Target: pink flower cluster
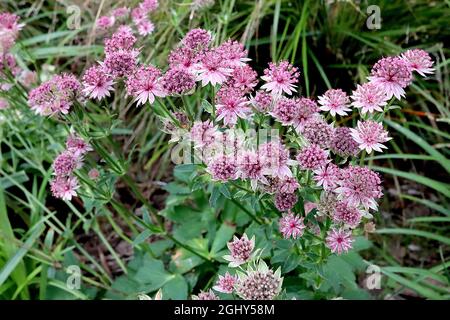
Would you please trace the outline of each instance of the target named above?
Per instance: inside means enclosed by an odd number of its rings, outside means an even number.
[[[83,164],[83,158],[85,154],[92,150],[91,146],[81,138],[74,134],[70,134],[66,142],[66,149],[55,158],[52,166],[55,176],[50,183],[51,191],[54,197],[69,201],[73,198],[72,197],[77,195],[77,190],[79,187],[78,178],[74,175],[74,171],[81,168]]]
[[[116,21],[123,20],[131,14],[132,21],[138,32],[142,36],[146,36],[151,34],[155,31],[155,26],[149,18],[149,14],[157,9],[159,4],[157,0],[142,0],[135,8],[131,9],[124,7],[117,8],[111,11],[110,15],[101,16],[96,22],[97,28],[101,30],[105,30],[109,29],[113,27]]]

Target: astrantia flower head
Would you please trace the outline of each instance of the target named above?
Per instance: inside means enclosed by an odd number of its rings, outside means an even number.
[[[103,29],[105,30],[110,28],[114,25],[115,21],[115,17],[113,16],[101,16],[97,21],[97,23],[96,24],[99,29]]]
[[[67,114],[73,104],[73,100],[78,94],[81,86],[75,76],[70,74],[62,74],[55,76],[48,81],[43,83],[38,87],[30,91],[28,99],[29,106],[38,114],[43,115],[51,115],[60,113]]]
[[[393,96],[400,100],[405,94],[404,88],[410,84],[412,80],[412,69],[406,61],[399,57],[387,57],[379,60],[373,67],[370,76],[367,78],[372,82],[380,86],[385,92],[389,100]]]
[[[82,159],[81,161],[80,155],[76,154],[75,153],[68,150],[65,151],[56,157],[53,163],[53,167],[54,173],[58,176],[68,176],[72,174],[74,170],[80,168],[82,164]]]
[[[66,143],[66,147],[68,151],[78,157],[82,156],[88,152],[92,151],[93,149],[89,143],[88,143],[80,137],[75,134],[70,134],[67,139]]]
[[[315,170],[320,168],[326,165],[330,161],[328,158],[328,152],[318,146],[319,145],[312,144],[302,149],[297,156],[297,160],[300,166],[300,168],[305,169]]]
[[[114,16],[116,18],[120,18],[124,17],[128,15],[130,10],[126,7],[115,8],[111,13],[113,17]]]
[[[234,180],[237,176],[237,166],[236,162],[232,156],[220,155],[209,161],[208,166],[206,170],[211,174],[213,180],[225,182],[229,180]]]
[[[214,86],[217,84],[221,84],[225,82],[229,76],[231,76],[233,70],[224,64],[224,61],[221,53],[216,50],[210,50],[203,54],[202,55],[197,70],[198,74],[197,81],[202,81],[202,86],[206,86],[209,83]]]
[[[401,58],[407,62],[411,70],[418,72],[422,76],[426,77],[426,74],[433,74],[436,69],[432,68],[434,63],[431,58],[429,54],[425,51],[421,49],[412,49],[405,52],[401,54]]]
[[[0,13],[0,31],[11,31],[17,34],[24,26],[24,24],[19,24],[20,17],[15,14],[6,12],[2,12],[4,13]]]
[[[197,295],[192,295],[192,300],[219,300],[219,297],[211,290],[207,291],[202,291]]]
[[[283,125],[286,126],[293,124],[293,123],[296,118],[298,107],[296,99],[292,99],[284,97],[281,97],[275,104],[272,109],[270,113],[273,117]]]
[[[190,139],[194,142],[194,146],[198,148],[202,148],[202,147],[210,145],[215,142],[218,135],[217,131],[213,124],[210,120],[202,122],[200,121],[194,122],[190,132]]]
[[[340,89],[329,89],[325,94],[319,97],[318,101],[321,106],[319,110],[325,111],[329,111],[332,116],[335,117],[337,113],[338,115],[343,116],[347,115],[347,112],[352,110],[349,107],[350,100],[346,93]]]
[[[314,179],[317,183],[318,186],[322,186],[325,191],[330,191],[335,189],[338,185],[337,183],[339,178],[339,167],[332,163],[330,163],[327,165],[319,168],[315,170],[314,171]]]
[[[297,104],[297,110],[293,124],[297,132],[302,132],[304,126],[307,121],[317,116],[320,110],[316,102],[308,98],[301,97],[296,100]]]
[[[383,112],[383,107],[387,105],[388,98],[385,91],[381,86],[376,84],[377,83],[369,82],[362,85],[357,85],[357,89],[353,91],[353,93],[351,97],[353,101],[352,104],[355,107],[361,109],[361,114],[366,114],[367,112],[372,113],[375,111]]]
[[[231,68],[234,68],[240,66],[244,66],[246,62],[250,61],[252,59],[247,58],[247,51],[241,43],[232,40],[228,40],[217,47],[216,52],[221,55],[224,64]]]
[[[279,190],[283,193],[293,193],[297,190],[299,189],[300,185],[295,177],[286,177],[282,179],[279,179],[278,184]]]
[[[332,216],[334,212],[336,204],[338,201],[337,197],[335,193],[325,191],[321,193],[321,194],[319,202],[317,204],[317,213],[322,216],[325,215]]]
[[[224,276],[220,275],[219,274],[216,284],[213,288],[215,290],[224,293],[232,293],[234,290],[235,283],[237,282],[238,277],[232,275],[227,272]]]
[[[174,68],[168,70],[161,79],[161,83],[163,91],[167,94],[173,95],[174,94],[180,95],[185,94],[192,90],[195,87],[196,83],[194,76],[189,72],[184,69],[180,68]]]
[[[303,129],[301,131],[302,135],[312,144],[316,144],[322,148],[327,148],[329,147],[334,134],[334,128],[326,122],[322,117],[316,116],[317,117],[312,117],[304,123]]]
[[[147,13],[149,13],[157,9],[159,4],[158,1],[159,0],[143,0],[139,5],[139,7]]]
[[[209,45],[212,39],[211,33],[208,31],[203,29],[197,28],[198,29],[193,29],[188,32],[182,40],[181,42],[182,44],[190,49],[197,51],[201,51],[207,48]]]
[[[238,90],[240,89],[223,87],[217,94],[217,101],[216,108],[217,116],[216,120],[219,121],[223,119],[224,124],[234,126],[237,122],[238,118],[246,119],[248,115],[251,110],[248,104],[249,104],[248,100],[244,97],[242,91]]]
[[[171,51],[168,58],[170,68],[180,68],[192,73],[195,73],[198,67],[198,63],[202,55],[197,54],[194,50],[186,47],[181,47]]]
[[[292,66],[288,61],[282,61],[277,64],[269,63],[269,68],[264,70],[264,76],[260,77],[266,82],[261,88],[273,93],[273,94],[278,95],[282,94],[284,92],[289,95],[296,91],[295,87],[298,80],[299,73],[297,68]]]
[[[260,112],[266,112],[271,110],[271,109],[273,98],[271,94],[267,92],[260,90],[256,92],[255,96],[251,101],[252,104],[255,108],[257,110]]]
[[[137,50],[119,50],[107,54],[104,60],[101,64],[105,72],[110,75],[114,77],[122,77],[129,76],[135,71],[137,63],[137,57],[139,53]]]
[[[145,104],[147,101],[151,104],[153,104],[155,100],[155,96],[160,97],[165,97],[164,91],[161,86],[159,79],[161,76],[161,71],[157,68],[151,65],[147,66],[142,66],[127,79],[126,84],[127,94],[135,97],[138,105]]]
[[[256,268],[248,268],[245,274],[241,273],[239,274],[239,278],[236,285],[236,292],[243,300],[273,300],[281,291],[283,278],[281,278],[281,272],[279,268],[274,272],[267,267],[267,266],[262,259]]]
[[[264,176],[265,171],[264,164],[261,158],[257,152],[249,151],[244,151],[240,156],[238,160],[239,166],[239,176],[244,179],[250,179],[251,181],[252,188],[256,190],[257,182],[260,181],[265,182],[266,180]]]
[[[361,221],[361,212],[355,207],[350,205],[344,201],[341,201],[336,204],[333,215],[333,220],[337,223],[345,223],[343,224],[350,226],[348,227],[354,228],[358,226]]]
[[[279,227],[280,231],[285,239],[288,239],[292,237],[293,239],[297,239],[298,237],[302,236],[305,228],[306,228],[303,222],[303,218],[302,218],[297,215],[292,214],[294,213],[290,213],[283,215],[283,216],[279,221]]]
[[[139,35],[144,36],[145,36],[149,35],[153,33],[155,29],[155,24],[154,26],[153,22],[148,19],[142,19],[136,22],[135,22]]]
[[[111,76],[105,73],[102,67],[98,65],[90,67],[83,76],[82,80],[83,88],[82,92],[87,96],[94,99],[102,99],[107,96],[110,96],[110,92],[114,90],[113,87],[114,82]]]
[[[76,191],[79,187],[77,178],[73,176],[64,177],[62,176],[56,176],[50,183],[51,190],[54,197],[69,201],[71,200],[73,196],[78,196]]]
[[[365,167],[354,166],[350,166],[347,168],[340,171],[340,179],[338,182],[339,186],[335,191],[341,200],[345,200],[349,205],[356,206],[363,205],[366,210],[370,208],[376,210],[377,208],[377,204],[376,200],[382,196],[381,179],[377,173]]]
[[[238,67],[234,68],[233,72],[230,78],[228,79],[227,84],[228,86],[236,88],[240,90],[244,93],[249,93],[253,91],[253,88],[258,84],[257,77],[257,73],[248,65]]]
[[[133,34],[132,30],[129,26],[122,25],[118,29],[112,36],[112,37],[105,40],[105,53],[108,54],[121,50],[129,51],[132,50],[135,43],[137,39]]]
[[[284,212],[291,210],[295,205],[297,203],[298,199],[297,195],[294,193],[287,193],[279,192],[275,194],[274,201],[275,206],[279,211]]]
[[[230,262],[229,265],[231,267],[236,267],[243,264],[248,262],[252,257],[252,253],[255,246],[255,235],[249,240],[247,235],[245,233],[240,239],[234,236],[232,241],[228,242],[227,246],[230,251],[230,255],[223,256],[224,259]]]
[[[334,130],[334,134],[331,140],[330,147],[333,152],[341,157],[356,156],[360,150],[359,151],[358,143],[353,139],[350,128],[344,127],[339,127]]]
[[[353,239],[350,230],[339,229],[333,228],[328,233],[326,238],[326,242],[327,246],[331,251],[332,253],[336,253],[339,255],[348,252],[352,247]]]
[[[289,150],[279,141],[272,141],[259,145],[259,154],[266,170],[269,171],[271,176],[280,178],[291,177],[292,173],[288,166],[294,162],[290,160]]]
[[[374,150],[380,152],[382,152],[383,147],[384,149],[388,148],[382,144],[392,139],[391,137],[388,137],[388,132],[384,129],[382,124],[371,120],[366,121],[358,121],[357,128],[355,129],[351,128],[351,134],[354,140],[358,143],[361,150],[365,150],[370,154]]]

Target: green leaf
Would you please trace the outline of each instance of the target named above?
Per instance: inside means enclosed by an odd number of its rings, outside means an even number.
[[[405,235],[409,235],[426,238],[441,242],[445,244],[450,245],[450,238],[433,233],[430,232],[413,229],[397,228],[384,228],[386,229],[382,229],[376,230],[376,233],[381,234],[392,234]]]
[[[225,221],[220,227],[216,234],[213,242],[211,248],[211,256],[215,257],[217,253],[221,250],[232,237],[234,233],[236,228]]]
[[[178,274],[177,274],[169,281],[162,287],[162,296],[164,300],[169,300],[167,299],[176,300],[186,300],[188,296],[188,285],[184,277]]]

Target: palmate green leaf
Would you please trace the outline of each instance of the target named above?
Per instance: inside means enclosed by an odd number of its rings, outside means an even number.
[[[339,294],[343,288],[350,289],[357,289],[356,279],[352,266],[341,257],[343,256],[331,255],[328,260],[326,264],[322,267],[322,273],[324,280],[324,282],[320,289],[323,290],[328,290],[328,288],[332,288],[336,294]]]
[[[376,166],[372,166],[371,168],[376,171],[378,171],[396,176],[410,180],[411,180],[429,187],[441,193],[446,197],[450,198],[450,185],[422,176],[414,173],[406,172],[395,169],[388,168]]]
[[[164,300],[183,300],[187,299],[188,295],[188,285],[184,277],[178,274],[176,274],[173,278],[166,283],[162,288],[162,296]]]
[[[384,122],[402,134],[410,140],[415,143],[421,147],[438,162],[439,162],[444,169],[450,174],[450,160],[448,159],[442,154],[434,148],[426,141],[421,137],[410,130],[404,126],[401,125],[388,119],[385,119]]]

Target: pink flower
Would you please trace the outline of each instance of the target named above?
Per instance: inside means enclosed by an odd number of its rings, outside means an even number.
[[[261,181],[264,183],[268,183],[264,176],[265,171],[264,164],[261,159],[258,153],[251,151],[245,151],[238,159],[239,168],[238,173],[239,171],[239,176],[243,179],[250,179],[252,188],[256,190],[257,182]]]
[[[223,119],[224,124],[234,126],[237,122],[238,118],[246,119],[250,110],[248,106],[249,102],[242,94],[242,92],[238,89],[229,88],[223,87],[219,92],[217,96],[217,102],[216,106],[217,110],[217,116],[216,120],[219,121]]]
[[[101,66],[91,66],[85,73],[82,79],[82,83],[84,87],[82,91],[85,95],[91,98],[100,100],[107,96],[110,96],[110,91],[114,91],[113,87],[114,81],[110,76],[106,74]]]
[[[114,25],[115,21],[115,17],[114,16],[108,17],[110,16],[101,16],[97,21],[96,23],[98,28],[105,30],[110,28]]]
[[[252,104],[255,108],[257,110],[260,112],[266,112],[270,110],[272,105],[273,98],[271,94],[260,90],[256,92],[255,96],[251,101]]]
[[[336,253],[339,255],[345,252],[347,252],[352,248],[352,244],[354,240],[352,238],[351,231],[347,230],[332,228],[328,233],[326,238],[326,242],[327,246],[331,251],[332,253]]]
[[[286,126],[293,124],[294,120],[296,120],[296,117],[298,109],[297,100],[284,97],[281,97],[275,104],[272,109],[272,110],[269,114],[271,115],[278,121],[283,125]]]
[[[393,138],[388,137],[388,132],[383,128],[382,124],[371,120],[362,122],[358,121],[356,129],[351,128],[351,134],[354,140],[358,143],[361,150],[365,150],[370,154],[374,150],[382,153],[382,148],[386,149],[388,148],[381,143],[387,142]]]
[[[73,103],[73,99],[77,96],[81,85],[80,84],[74,75],[68,74],[63,74],[55,76],[48,81],[43,83],[38,87],[30,91],[28,99],[29,106],[38,114],[43,115],[51,115],[60,113],[67,114],[69,111]]]
[[[154,32],[155,28],[154,24],[149,20],[147,19],[141,19],[143,20],[139,20],[136,24],[137,30],[138,28],[138,33],[142,36],[146,36],[151,34]]]
[[[331,163],[330,163],[326,166],[324,166],[317,169],[313,171],[314,173],[314,179],[317,183],[317,186],[322,186],[325,191],[330,191],[335,189],[338,185],[339,173],[340,169],[335,164]]]
[[[6,30],[14,32],[16,35],[24,26],[24,24],[22,24],[18,23],[20,19],[20,17],[14,14],[6,12],[2,13],[0,13],[0,31],[4,31]]]
[[[393,95],[400,100],[405,94],[404,88],[410,84],[412,80],[412,71],[408,63],[404,60],[398,57],[387,57],[379,60],[372,68],[371,74],[368,79],[385,90],[388,99],[391,99]]]
[[[232,40],[228,40],[217,47],[216,52],[221,55],[222,58],[225,65],[231,68],[239,67],[240,66],[244,66],[246,62],[250,61],[252,59],[247,58],[247,51],[241,43]]]
[[[118,28],[118,29],[112,36],[112,37],[105,40],[105,53],[110,54],[114,52],[122,50],[127,51],[131,51],[137,39],[133,34],[132,30],[129,26],[123,25]]]
[[[135,70],[137,62],[137,57],[139,53],[137,50],[120,50],[109,53],[107,53],[105,59],[101,64],[101,65],[106,73],[114,77],[121,77],[130,76]]]
[[[275,194],[274,201],[275,207],[280,211],[282,212],[291,210],[295,205],[297,203],[298,199],[297,195],[294,193],[288,193],[278,192]]]
[[[426,77],[426,74],[433,74],[435,70],[433,67],[433,62],[429,54],[425,51],[421,49],[412,49],[405,52],[400,55],[402,59],[407,62],[412,71],[416,71],[422,76]]]
[[[182,69],[191,73],[196,73],[198,67],[198,63],[200,59],[200,55],[193,50],[189,48],[185,47],[181,47],[171,51],[168,59],[170,68],[177,68]]]
[[[334,128],[330,125],[320,116],[315,116],[317,117],[312,117],[305,122],[302,130],[301,131],[302,135],[312,144],[316,144],[322,148],[327,148],[329,147],[334,134]]]
[[[65,151],[59,155],[57,157],[54,161],[52,166],[53,166],[54,173],[58,176],[68,176],[72,174],[75,169],[77,169],[81,168],[82,164],[82,160],[79,155],[76,154],[70,151],[67,150]]]
[[[211,290],[207,291],[202,291],[197,295],[192,295],[192,300],[219,300],[219,297]]]
[[[297,160],[300,166],[300,168],[305,169],[315,170],[320,168],[324,166],[331,161],[328,158],[328,152],[324,150],[317,145],[313,144],[303,148],[297,156]]]
[[[372,113],[375,111],[383,112],[382,107],[386,106],[389,99],[386,94],[385,90],[380,86],[371,82],[369,82],[362,85],[358,85],[357,88],[353,93],[351,97],[353,101],[352,104],[355,107],[361,109],[361,112],[364,116],[367,112]]]
[[[155,101],[155,97],[164,97],[165,95],[160,83],[159,79],[161,76],[161,71],[157,68],[152,65],[142,66],[127,79],[126,84],[127,94],[135,97],[138,106],[146,103],[147,101],[152,105]]]
[[[343,223],[351,227],[352,228],[354,228],[358,226],[361,220],[361,213],[356,207],[348,205],[346,202],[338,202],[335,207],[333,215],[333,220],[338,223]]]
[[[126,7],[121,7],[116,9],[115,9],[110,13],[116,18],[120,18],[124,17],[128,15],[130,10]]]
[[[318,115],[320,110],[316,102],[308,98],[300,97],[297,101],[297,110],[293,124],[297,132],[301,133],[303,129],[306,122],[311,119]]]
[[[72,153],[77,157],[83,156],[85,154],[93,150],[93,149],[90,144],[85,141],[80,137],[75,134],[70,134],[68,138],[67,137],[66,146],[67,150]]]
[[[159,0],[143,0],[139,5],[139,6],[144,12],[149,13],[157,9],[159,4],[158,1]]]
[[[252,92],[254,87],[258,84],[257,77],[257,73],[248,65],[238,67],[234,68],[232,75],[227,82],[228,86],[236,88],[240,90],[246,94]]]
[[[349,166],[349,167],[340,171],[340,178],[338,182],[339,187],[335,189],[339,199],[344,200],[350,205],[356,207],[362,204],[367,211],[370,208],[376,210],[377,208],[377,204],[376,199],[380,199],[382,195],[381,180],[379,175],[368,168],[355,166]]]
[[[194,143],[195,147],[200,148],[213,144],[218,136],[217,131],[213,124],[210,120],[202,122],[200,121],[194,122],[190,132],[190,138]]]
[[[194,88],[196,84],[194,76],[189,72],[184,69],[180,68],[174,68],[168,70],[162,78],[161,83],[163,89],[166,94],[172,94],[179,95],[186,94]]]
[[[209,45],[212,39],[212,37],[209,31],[203,29],[197,28],[198,29],[193,29],[188,32],[182,40],[181,43],[185,46],[192,50],[201,51],[207,48]]]
[[[59,198],[63,200],[70,201],[73,196],[78,196],[76,191],[79,187],[77,178],[72,176],[65,177],[57,176],[50,183],[52,193],[54,197]]]
[[[217,84],[221,84],[225,82],[229,76],[231,76],[233,70],[225,66],[223,58],[221,54],[215,50],[209,51],[202,55],[197,71],[198,72],[197,81],[201,81],[203,87],[209,83],[214,86]]]
[[[235,236],[233,237],[233,241],[228,242],[227,246],[230,251],[230,255],[223,256],[224,260],[229,261],[229,267],[238,267],[238,266],[248,262],[252,256],[252,252],[255,246],[255,235],[249,240],[247,235],[245,233],[240,239]]]
[[[339,127],[334,130],[334,134],[331,140],[330,147],[333,152],[338,155],[342,157],[355,156],[359,153],[359,149],[358,144],[353,138],[351,133],[351,129],[346,127]]]
[[[37,81],[37,74],[35,71],[23,70],[22,69],[19,80],[25,87],[29,87],[36,83]]]
[[[340,89],[331,89],[326,91],[324,95],[320,96],[318,100],[319,104],[321,105],[320,110],[325,111],[329,111],[332,116],[335,117],[337,113],[338,115],[343,116],[347,115],[347,112],[352,110],[349,107],[350,100],[346,93]]]
[[[304,219],[292,213],[290,213],[283,215],[283,216],[279,221],[279,229],[285,239],[288,239],[292,237],[293,239],[297,239],[298,237],[302,236],[305,228],[306,228],[303,222]]]
[[[260,77],[267,83],[260,88],[273,93],[273,94],[278,95],[282,94],[284,92],[289,95],[296,91],[294,83],[297,83],[299,74],[298,69],[292,66],[288,61],[282,61],[277,64],[269,63],[269,68],[264,69],[264,76]]]
[[[238,279],[238,277],[237,276],[233,276],[226,272],[225,276],[219,275],[216,284],[213,288],[215,290],[224,293],[232,293],[234,290],[234,286]]]
[[[292,164],[293,161],[290,160],[289,152],[281,142],[277,141],[273,141],[266,143],[259,145],[259,154],[266,170],[271,176],[280,178],[291,177],[292,173],[288,165]]]
[[[233,180],[237,178],[237,172],[238,168],[233,156],[219,155],[210,161],[206,170],[211,174],[213,180],[218,181],[227,182],[225,181]]]
[[[279,180],[278,185],[279,188],[282,193],[294,193],[299,189],[300,185],[295,177],[286,177],[283,179]]]

